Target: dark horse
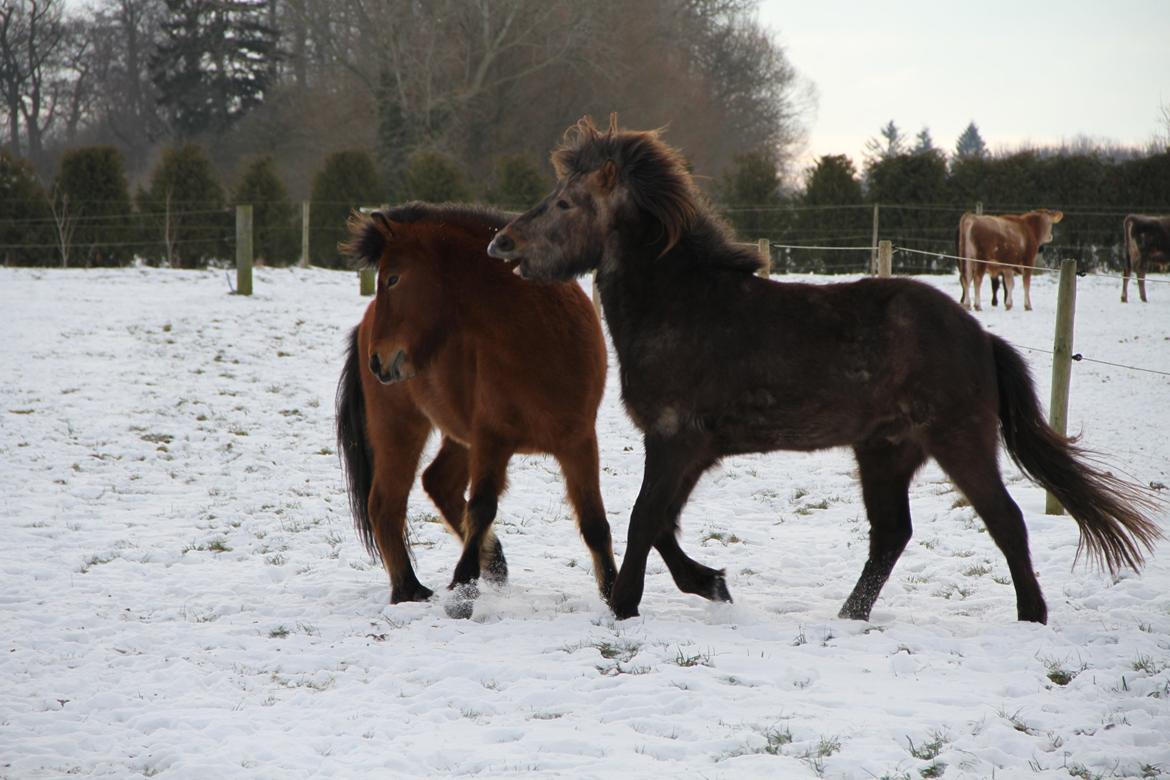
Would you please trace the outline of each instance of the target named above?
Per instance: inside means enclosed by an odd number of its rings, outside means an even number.
[[[1145,514],[1155,506],[1142,490],[1086,465],[1078,449],[1046,425],[1024,359],[940,291],[912,280],[872,278],[842,285],[783,284],[757,277],[755,252],[739,248],[701,200],[680,155],[651,132],[598,131],[588,117],[570,128],[552,158],[560,179],[553,193],[495,235],[488,254],[518,262],[521,273],[535,280],[567,279],[595,268],[604,311],[620,362],[623,401],[645,438],[645,476],[632,513],[625,556],[611,595],[611,606],[620,619],[638,614],[649,550],[658,549],[681,591],[728,601],[724,574],[692,561],[677,545],[678,517],[699,477],[722,457],[739,453],[852,446],[871,529],[868,560],[840,615],[865,620],[911,534],[908,488],[913,476],[929,456],[937,461],[980,514],[1011,569],[1020,620],[1045,622],[1046,606],[1031,564],[1023,516],[1003,485],[997,462],[998,432],[1021,469],[1056,496],[1080,526],[1082,546],[1111,569],[1137,567],[1160,533]]]
[[[590,301],[578,284],[528,284],[485,253],[486,244],[509,216],[481,208],[415,203],[365,216],[354,215],[349,222],[350,239],[342,249],[378,272],[376,296],[352,335],[337,394],[337,431],[356,527],[368,550],[381,558],[391,579],[391,602],[425,600],[433,594],[416,578],[407,548],[405,514],[420,455],[433,427],[443,432],[441,449],[422,477],[422,485],[464,547],[450,586],[458,591],[452,614],[470,616],[478,576],[503,582],[507,572],[502,549],[491,528],[506,481],[507,461],[517,452],[553,454],[561,466],[582,535],[592,553],[595,573],[603,597],[608,597],[616,572],[609,529],[599,488],[595,420],[604,389],[607,357],[599,322]]]

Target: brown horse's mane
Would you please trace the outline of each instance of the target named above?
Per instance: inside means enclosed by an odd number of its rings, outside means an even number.
[[[663,256],[678,245],[684,250],[681,255],[689,264],[725,267],[752,273],[759,268],[759,261],[755,252],[736,247],[729,228],[714,213],[694,184],[682,153],[661,140],[659,130],[640,131],[618,130],[615,114],[611,114],[609,130],[601,132],[588,115],[566,130],[562,143],[552,153],[551,160],[559,178],[583,175],[600,169],[609,161],[615,165],[618,176],[637,205],[660,223],[666,240]]]
[[[365,214],[354,211],[347,222],[349,239],[339,244],[339,250],[354,261],[358,267],[376,268],[385,249],[386,231],[385,222],[407,224],[425,222],[459,226],[474,231],[482,231],[490,235],[502,227],[517,215],[480,205],[449,203],[432,203],[415,201]]]

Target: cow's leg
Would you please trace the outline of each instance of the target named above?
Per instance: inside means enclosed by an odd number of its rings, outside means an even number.
[[[1130,266],[1129,262],[1125,262],[1123,269],[1123,273],[1122,277],[1123,281],[1121,295],[1121,303],[1128,303],[1127,294],[1127,290],[1129,282],[1130,272]]]
[[[962,260],[957,260],[961,286],[961,297],[960,302],[966,310],[971,308],[971,304],[969,296],[969,281],[968,268],[970,264]]]
[[[1011,310],[1013,306],[1013,295],[1012,295],[1014,284],[1014,272],[1009,269],[1005,269],[1003,276],[1004,297],[1003,297],[1005,310]]]
[[[1031,268],[1024,268],[1021,273],[1025,300],[1025,311],[1032,311],[1032,306],[1030,297]]]
[[[976,261],[969,261],[969,264],[974,267],[972,271],[973,279],[973,289],[974,307],[976,311],[981,311],[981,287],[984,271],[982,262]]]
[[[1136,267],[1137,275],[1137,280],[1140,300],[1144,303],[1147,302],[1145,283],[1145,264],[1141,263]]]

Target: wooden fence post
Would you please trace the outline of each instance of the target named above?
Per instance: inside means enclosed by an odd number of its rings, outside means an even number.
[[[300,267],[308,267],[310,263],[310,232],[309,228],[310,218],[310,201],[306,200],[301,203],[302,222],[301,229],[301,257],[299,263]]]
[[[236,205],[236,256],[237,274],[236,293],[240,295],[252,295],[253,290],[252,279],[253,257],[253,205]]]
[[[758,247],[761,258],[761,263],[758,275],[764,278],[769,278],[772,271],[772,262],[770,241],[765,238],[758,239]]]
[[[872,274],[878,272],[878,262],[879,242],[878,238],[879,232],[879,204],[875,203],[873,209],[872,246],[870,272]]]
[[[983,201],[976,201],[975,208],[975,212],[978,216],[983,214]]]
[[[1076,259],[1064,259],[1061,265],[1059,280],[1057,309],[1055,326],[1049,422],[1051,427],[1061,435],[1066,435],[1071,369],[1076,295]],[[1045,512],[1050,515],[1063,514],[1063,508],[1054,496],[1048,492],[1046,496]]]
[[[880,277],[890,277],[892,273],[892,242],[888,240],[883,240],[878,243],[877,275]]]

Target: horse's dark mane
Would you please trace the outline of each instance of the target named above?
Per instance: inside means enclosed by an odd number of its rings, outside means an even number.
[[[721,267],[753,272],[760,266],[756,252],[736,247],[728,227],[712,210],[694,184],[681,152],[661,140],[658,131],[625,131],[617,129],[615,114],[607,132],[600,132],[590,117],[584,117],[566,131],[562,144],[552,152],[551,160],[559,178],[593,172],[612,162],[620,179],[637,205],[660,223],[666,239],[663,255],[670,253],[688,264]],[[683,251],[670,252],[677,247]]]
[[[498,230],[516,215],[478,204],[434,203],[414,201],[366,214],[354,211],[347,222],[349,239],[339,245],[340,251],[354,261],[358,267],[375,268],[385,248],[386,235],[380,223],[386,220],[393,223],[410,224],[425,222],[443,223],[490,231]]]

